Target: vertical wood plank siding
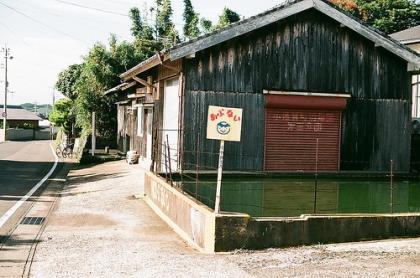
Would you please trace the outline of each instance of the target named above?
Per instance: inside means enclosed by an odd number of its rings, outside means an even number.
[[[184,67],[186,76],[184,132],[185,142],[184,149],[188,151],[195,145],[196,135],[200,132],[201,151],[217,152],[218,148],[216,143],[205,139],[205,131],[207,106],[217,104],[229,106],[243,106],[247,118],[244,117],[243,142],[233,143],[226,150],[234,149],[232,155],[225,160],[226,168],[232,170],[250,170],[261,171],[263,167],[264,109],[263,89],[287,91],[303,91],[329,93],[351,93],[351,99],[343,115],[341,170],[358,170],[385,171],[389,169],[389,159],[395,159],[396,170],[408,171],[410,158],[410,134],[409,129],[411,105],[407,64],[404,60],[379,47],[349,29],[340,27],[340,24],[314,10],[310,10],[241,37],[197,53],[195,59],[185,60]],[[203,158],[202,164],[210,164],[215,167],[216,159]],[[186,164],[193,162],[191,157],[186,156]],[[242,159],[248,155],[252,156],[253,160]]]

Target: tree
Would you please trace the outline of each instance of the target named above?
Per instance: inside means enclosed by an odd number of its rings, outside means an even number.
[[[80,76],[83,66],[84,65],[78,64],[73,64],[63,71],[59,73],[58,78],[58,79],[55,86],[63,95],[72,100],[75,100],[77,97],[77,92],[76,83],[78,79]]]
[[[361,10],[362,18],[367,24],[371,25],[388,34],[400,31],[420,24],[420,4],[413,0],[377,0],[373,1],[359,0],[357,2]]]
[[[203,33],[208,33],[212,31],[213,27],[213,25],[211,21],[205,18],[201,18],[200,22],[201,28]]]
[[[172,21],[173,12],[170,0],[156,0],[156,27],[158,38],[156,39],[162,39],[164,48],[169,48],[171,47],[180,41],[179,36]]]
[[[156,1],[157,5],[157,9],[156,22],[157,33],[159,37],[167,37],[171,32],[174,27],[172,20],[172,16],[173,12],[170,0],[158,0]]]
[[[366,23],[388,34],[400,31],[420,24],[420,3],[418,3],[414,0],[329,0],[334,4],[356,16]]]
[[[187,39],[191,39],[197,37],[200,33],[200,31],[198,27],[199,22],[199,18],[198,14],[194,11],[191,1],[192,0],[184,0],[184,11],[183,15],[184,21],[184,28],[183,26],[184,35]]]
[[[129,14],[132,24],[131,28],[130,28],[132,36],[136,38],[137,37],[139,37],[143,35],[143,23],[141,18],[140,11],[137,7],[130,9]]]
[[[215,29],[218,29],[223,28],[235,22],[240,21],[240,15],[232,10],[228,9],[230,8],[225,7],[223,10],[222,14],[219,17],[219,19],[217,25],[216,24]]]
[[[359,10],[359,8],[357,4],[354,0],[330,0],[331,2],[332,3],[344,10],[356,16],[360,17]]]
[[[74,103],[71,99],[67,98],[63,98],[55,102],[53,111],[50,113],[49,117],[49,121],[51,121],[55,126],[60,127],[67,133],[70,134],[72,133],[72,129],[74,125],[75,121],[74,110],[73,112]]]

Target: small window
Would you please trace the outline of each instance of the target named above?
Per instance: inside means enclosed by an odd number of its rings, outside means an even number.
[[[143,122],[144,124],[143,117],[144,111],[142,106],[140,107],[138,107],[137,116],[137,136],[143,137],[143,128],[144,130]]]

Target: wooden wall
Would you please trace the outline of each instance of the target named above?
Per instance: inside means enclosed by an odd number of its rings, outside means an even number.
[[[347,28],[342,28],[340,24],[314,10],[310,10],[235,39],[197,53],[195,59],[186,59],[183,66],[186,77],[185,92],[184,149],[188,150],[195,145],[197,133],[200,129],[200,141],[204,143],[202,151],[218,152],[217,144],[205,139],[205,117],[208,105],[244,106],[249,117],[244,119],[243,141],[231,147],[233,154],[225,160],[226,169],[235,170],[250,170],[261,171],[263,167],[264,105],[263,90],[295,91],[352,94],[349,104],[343,115],[341,170],[350,170],[387,171],[389,167],[389,160],[393,158],[397,170],[408,171],[410,159],[410,122],[411,100],[406,62]],[[204,161],[200,163],[215,165],[215,160]],[[242,161],[247,156],[252,157],[252,161]]]

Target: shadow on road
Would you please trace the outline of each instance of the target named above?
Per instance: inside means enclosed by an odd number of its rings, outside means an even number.
[[[20,161],[0,160],[0,209],[8,203],[19,201],[24,196],[49,172],[53,165],[53,162],[26,162]],[[49,177],[56,181],[66,177],[67,173],[62,173],[61,169],[69,163],[59,162],[53,174]],[[37,198],[49,183],[48,179],[32,196],[29,200],[34,202],[38,202],[42,201]],[[70,168],[71,167],[67,167],[63,169]],[[58,172],[60,175],[56,176]]]

